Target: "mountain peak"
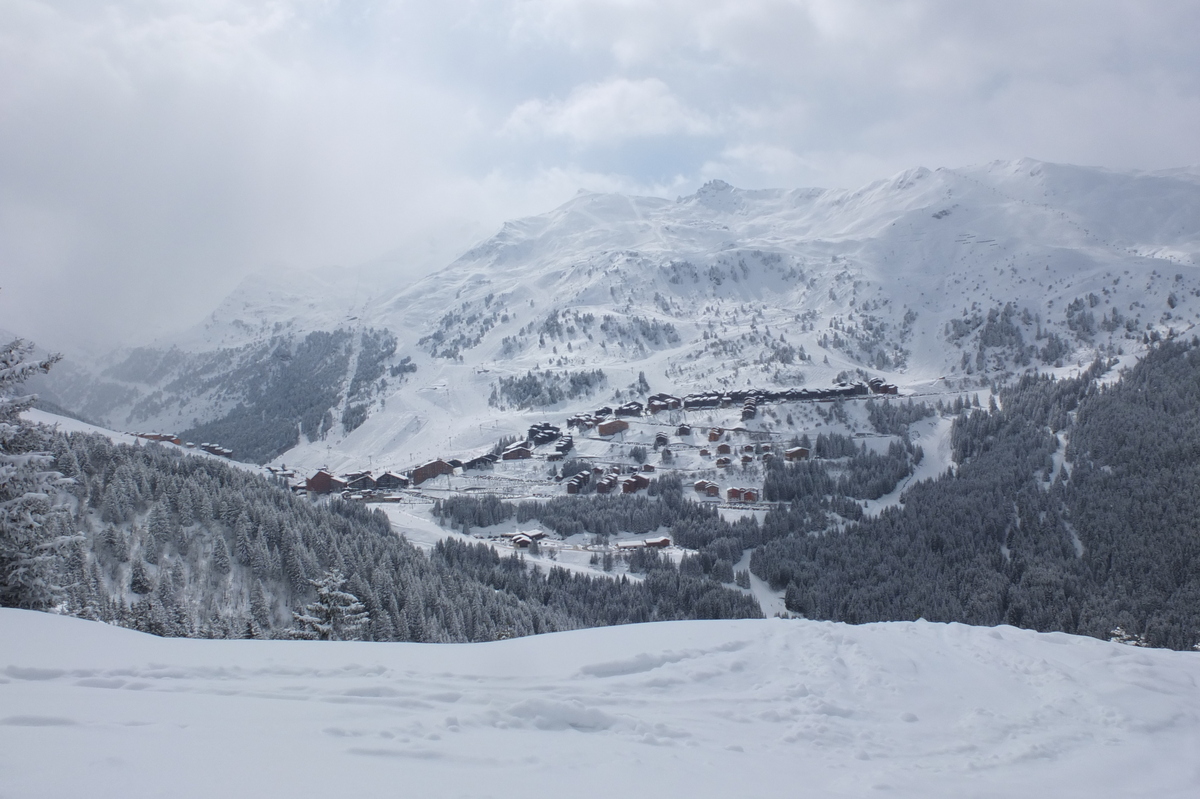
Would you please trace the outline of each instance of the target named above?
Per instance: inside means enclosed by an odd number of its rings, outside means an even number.
[[[720,179],[713,179],[702,185],[693,195],[679,198],[678,204],[692,204],[702,206],[714,211],[725,213],[734,213],[744,210],[745,206],[741,190]]]

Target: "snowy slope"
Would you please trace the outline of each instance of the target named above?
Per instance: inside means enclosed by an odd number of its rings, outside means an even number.
[[[395,358],[410,357],[418,370],[402,379],[385,379],[365,424],[347,434],[338,424],[279,459],[302,468],[403,468],[433,457],[469,453],[538,421],[617,400],[643,371],[653,390],[673,393],[734,387],[828,386],[839,373],[861,369],[919,393],[974,390],[988,379],[1031,368],[1068,368],[1102,354],[1137,353],[1146,334],[1188,333],[1200,318],[1200,180],[1188,169],[1145,175],[1022,160],[961,169],[913,169],[855,190],[739,190],[717,180],[678,200],[584,193],[545,215],[514,221],[433,276],[410,283],[400,269],[337,270],[246,282],[202,326],[154,346],[192,353],[250,347],[230,361],[270,350],[265,341],[314,331],[388,329],[398,337]],[[194,396],[184,375],[196,360],[157,358],[140,381],[135,370],[109,372],[107,424],[175,431],[220,415],[241,401],[246,386],[214,382]],[[604,391],[560,407],[521,415],[487,402],[499,379],[537,368],[565,371],[601,368],[609,379]],[[1009,305],[1012,313],[991,326],[987,316]]]
[[[474,645],[373,644],[161,639],[89,622],[14,610],[0,612],[0,768],[4,797],[151,797],[390,795],[442,797],[617,796],[706,797],[1194,797],[1200,789],[1200,654],[1139,649],[1072,636],[916,622],[855,626],[799,621],[666,623],[599,629]]]

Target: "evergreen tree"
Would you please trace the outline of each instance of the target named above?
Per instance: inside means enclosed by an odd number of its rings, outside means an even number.
[[[361,628],[369,622],[369,614],[355,595],[343,590],[347,580],[340,570],[334,569],[326,572],[319,580],[310,581],[317,591],[317,599],[306,606],[303,612],[292,612],[298,628],[295,632],[296,637],[318,640],[358,640]]]
[[[155,588],[154,584],[149,577],[144,564],[141,558],[137,558],[134,562],[131,572],[130,585],[130,590],[134,593],[141,595],[145,595],[151,593]]]
[[[223,536],[217,536],[214,544],[212,566],[214,572],[219,575],[227,574],[231,568],[231,564],[228,550]]]
[[[60,357],[55,356],[39,361],[28,361],[33,346],[19,339],[0,347],[0,605],[35,609],[51,607],[63,593],[52,577],[58,549],[70,539],[55,535],[47,520],[52,511],[52,495],[64,480],[60,472],[52,471],[53,455],[45,449],[45,435],[20,419],[20,414],[32,406],[35,396],[15,396],[16,389],[32,374],[47,371]]]

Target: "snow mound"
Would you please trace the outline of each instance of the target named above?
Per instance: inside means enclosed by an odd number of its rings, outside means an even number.
[[[803,786],[813,796],[1195,796],[1200,783],[1200,655],[1129,647],[1065,635],[915,622],[856,626],[800,621],[678,622],[596,629],[485,644],[435,645],[161,639],[85,621],[14,610],[0,610],[0,765],[9,797],[376,794],[382,786],[421,796],[779,796]]]

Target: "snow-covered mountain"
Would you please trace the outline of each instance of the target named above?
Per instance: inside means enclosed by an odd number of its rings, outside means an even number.
[[[202,326],[139,350],[114,355],[100,375],[64,367],[48,392],[57,403],[118,428],[245,436],[254,419],[287,419],[281,430],[254,430],[253,456],[307,468],[406,467],[431,457],[482,451],[504,435],[522,434],[530,422],[649,393],[829,385],[841,375],[875,374],[909,392],[958,391],[1028,368],[1066,368],[1101,354],[1136,353],[1149,336],[1189,332],[1200,318],[1200,176],[1193,170],[1127,173],[1022,160],[961,169],[914,169],[855,190],[740,190],[716,180],[677,200],[584,192],[551,213],[512,222],[435,275],[410,283],[400,269],[341,270],[246,282]],[[602,387],[526,413],[513,413],[527,402],[500,382],[538,370],[564,377],[597,369],[604,371]]]
[[[1059,797],[1194,797],[1200,781],[1195,754],[1200,743],[1200,654],[1136,648],[1068,635],[914,622],[854,626],[810,621],[708,621],[628,625],[481,644],[450,645],[163,639],[81,620],[3,608],[0,618],[0,762],[6,796],[51,799],[89,795],[208,797],[370,795],[386,786],[403,794],[436,797],[618,796]]]

